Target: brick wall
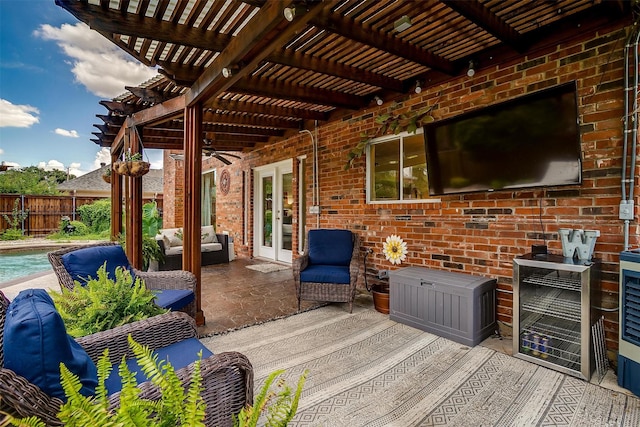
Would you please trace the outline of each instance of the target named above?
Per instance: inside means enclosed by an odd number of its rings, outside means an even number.
[[[163,228],[172,228],[183,226],[184,210],[184,160],[175,160],[170,157],[171,151],[165,150],[163,156],[164,173],[163,188],[164,196],[166,201],[163,207]]]
[[[561,244],[557,232],[559,228],[596,229],[601,231],[594,253],[603,260],[602,307],[616,307],[618,295],[618,254],[623,248],[623,223],[618,218],[618,207],[621,196],[623,85],[623,52],[624,30],[616,29],[603,34],[587,36],[582,40],[551,47],[510,63],[482,66],[473,78],[461,77],[404,99],[352,114],[318,126],[320,206],[320,226],[348,228],[362,235],[362,248],[372,248],[375,252],[368,257],[368,281],[375,281],[376,270],[393,268],[380,252],[384,239],[391,234],[401,235],[409,248],[406,264],[496,277],[498,281],[498,317],[505,332],[512,321],[512,259],[530,250],[531,245],[547,241],[550,252],[561,253]],[[358,143],[362,132],[373,133],[376,129],[375,117],[381,113],[415,111],[437,102],[432,115],[437,120],[574,80],[577,82],[583,164],[583,184],[579,186],[557,187],[444,196],[432,203],[367,204],[365,194],[365,160],[363,155],[349,170],[344,170],[348,151]],[[232,177],[230,193],[224,197],[218,192],[218,229],[230,231],[235,238],[238,256],[251,256],[251,239],[252,204],[249,224],[244,224],[240,212],[243,206],[243,172],[248,176],[244,184],[252,188],[250,168],[307,154],[306,192],[309,206],[312,195],[312,151],[309,135],[297,134],[285,141],[248,153],[245,158],[228,167]],[[617,348],[618,312],[604,312],[610,359]],[[638,222],[631,223],[631,244],[637,247],[640,243]],[[316,216],[308,214],[306,227],[316,227]],[[246,246],[242,241],[244,226],[250,236]],[[297,250],[297,234],[294,226],[294,255]],[[294,188],[299,177],[294,165]],[[168,206],[168,193],[165,189],[165,211]],[[636,195],[640,195],[640,189],[636,181]],[[361,277],[359,286],[365,286]]]

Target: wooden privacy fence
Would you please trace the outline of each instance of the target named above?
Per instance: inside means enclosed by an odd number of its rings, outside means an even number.
[[[17,226],[25,235],[37,237],[46,235],[59,230],[60,222],[62,217],[66,216],[73,220],[81,220],[77,210],[78,207],[104,198],[100,197],[78,196],[60,196],[30,195],[0,194],[0,233],[11,227],[3,215],[6,215],[13,220],[12,212],[13,212],[15,200],[18,199],[18,211],[28,211],[28,217]],[[157,199],[158,208],[162,213],[162,199]],[[152,200],[144,200],[145,203]]]

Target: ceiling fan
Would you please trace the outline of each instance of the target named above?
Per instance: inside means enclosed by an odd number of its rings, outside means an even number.
[[[212,141],[205,138],[203,141],[204,145],[203,149],[203,153],[209,157],[213,157],[219,160],[229,166],[232,162],[225,157],[233,157],[241,160],[240,156],[234,154],[218,152],[215,148],[212,147]]]

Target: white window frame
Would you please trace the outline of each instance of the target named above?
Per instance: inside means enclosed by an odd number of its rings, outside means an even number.
[[[368,145],[366,149],[366,196],[367,204],[392,204],[427,203],[440,202],[441,198],[411,199],[405,200],[401,199],[395,200],[372,200],[371,189],[371,160],[372,162],[371,147],[374,145],[386,142],[393,140],[400,139],[400,156],[399,160],[400,164],[399,169],[401,172],[404,168],[404,158],[403,154],[404,150],[404,138],[411,136],[424,134],[422,128],[418,128],[415,133],[404,132],[392,135],[388,135],[374,139]],[[402,197],[402,186],[400,186],[400,197]]]

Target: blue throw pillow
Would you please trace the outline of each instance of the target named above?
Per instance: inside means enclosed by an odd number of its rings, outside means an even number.
[[[80,393],[86,396],[94,395],[97,384],[97,371],[94,363],[83,348],[67,333],[62,319],[57,311],[51,298],[44,289],[29,289],[20,292],[16,298],[9,304],[4,329],[4,367],[13,371],[39,387],[42,391],[51,396],[66,400],[60,381],[60,362],[64,363],[71,372],[79,376],[82,386]]]
[[[316,265],[336,265],[347,266],[350,264],[353,250],[352,232],[350,230],[330,229],[315,229],[309,231],[308,241],[309,263]]]
[[[82,248],[62,255],[61,260],[63,265],[74,281],[78,281],[84,286],[89,278],[97,278],[97,271],[106,261],[106,269],[108,276],[111,280],[115,280],[115,271],[117,267],[122,267],[127,269],[131,272],[133,280],[135,281],[135,276],[124,251],[120,245],[106,245],[102,246],[95,246],[86,248]]]

